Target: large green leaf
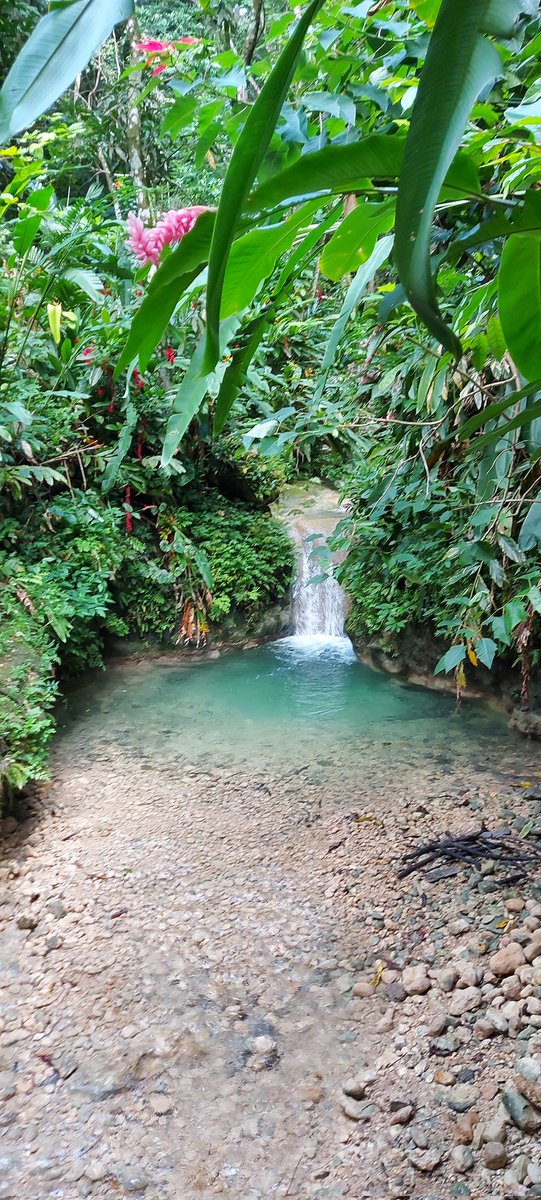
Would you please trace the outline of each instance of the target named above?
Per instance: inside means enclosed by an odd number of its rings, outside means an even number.
[[[133,11],[133,0],[77,0],[47,13],[38,23],[12,66],[0,93],[0,143],[7,141],[30,125],[53,105],[84,68],[94,53],[109,35],[117,22],[128,19]]]
[[[541,238],[527,235],[510,236],[503,249],[498,279],[498,302],[500,319],[504,337],[513,360],[526,379],[534,379],[541,376]]]
[[[496,419],[509,409],[515,406],[521,401],[535,392],[541,390],[541,377],[521,389],[505,396],[502,400],[491,403],[477,413],[462,425],[456,435],[454,430],[449,436],[449,441],[457,436],[459,441],[467,440],[479,429],[484,426],[490,421]]]
[[[276,127],[277,121],[296,67],[306,32],[325,0],[311,0],[250,111],[243,130],[235,146],[223,184],[210,252],[207,295],[207,334],[205,358],[205,370],[211,370],[219,358],[219,326],[223,285],[230,251],[243,208]]]
[[[202,403],[213,377],[213,373],[205,371],[204,363],[205,357],[205,334],[200,340],[175,398],[173,410],[166,429],[162,454],[162,466],[167,466],[176,452],[184,435]],[[236,316],[221,322],[219,333],[219,354],[225,354],[228,342],[240,325],[240,318]]]
[[[441,315],[438,307],[435,284],[430,265],[430,245],[433,214],[445,176],[460,144],[470,112],[479,94],[502,73],[501,60],[495,48],[483,35],[485,31],[509,33],[520,6],[513,0],[442,0],[423,69],[412,113],[398,195],[395,234],[395,256],[401,281],[413,307],[437,339],[456,356],[461,352],[460,343]]]
[[[360,266],[349,288],[345,298],[338,318],[332,330],[327,343],[322,363],[322,370],[317,382],[314,398],[314,402],[319,401],[322,396],[330,369],[335,357],[336,351],[350,317],[360,300],[366,288],[391,253],[393,242],[393,237],[389,236],[381,239],[377,244],[369,259]]]
[[[221,310],[223,319],[248,307],[256,295],[262,281],[271,275],[279,258],[290,249],[303,226],[307,225],[317,209],[319,202],[313,201],[304,205],[286,220],[279,223],[252,230],[234,242],[230,254],[224,281]]]
[[[273,208],[286,200],[305,199],[313,195],[343,194],[367,189],[370,180],[397,180],[401,172],[406,142],[401,134],[385,135],[373,134],[356,143],[345,145],[330,145],[319,151],[301,156],[297,161],[256,188],[248,204],[249,211],[261,211]],[[445,181],[445,187],[453,197],[470,195],[482,198],[481,187],[477,170],[473,162],[465,153],[460,153],[452,164]]]
[[[138,356],[141,369],[145,369],[154,350],[164,333],[171,317],[183,293],[201,271],[208,259],[215,216],[213,212],[206,212],[201,214],[190,232],[184,235],[178,247],[167,257],[150,282],[146,296],[133,319],[128,339],[122,353],[115,372],[116,377]]]
[[[367,259],[373,251],[379,235],[387,232],[392,228],[394,219],[394,200],[381,203],[362,202],[344,218],[339,227],[325,247],[321,256],[319,265],[322,273],[331,280],[338,281],[345,275],[356,271]]]
[[[278,302],[287,291],[292,279],[300,275],[312,258],[319,243],[335,220],[335,211],[331,211],[326,218],[308,233],[294,248],[283,267],[275,284],[270,303],[245,326],[239,338],[240,344],[233,352],[232,357],[225,372],[215,406],[214,430],[217,434],[222,430],[245,377],[248,368],[269,324],[274,318]]]

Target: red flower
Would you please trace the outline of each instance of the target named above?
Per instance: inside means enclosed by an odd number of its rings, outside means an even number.
[[[175,362],[175,352],[172,347],[168,347],[165,352],[165,357],[168,362],[173,366]]]
[[[133,374],[133,378],[136,386],[140,389],[144,389],[145,385],[145,381],[142,378],[138,370],[134,368]]]
[[[137,44],[135,47],[138,51],[151,54],[162,53],[169,49],[173,48],[173,44],[169,42],[163,42],[156,40],[149,40],[149,41]]]
[[[97,389],[97,394],[100,398],[104,396],[105,394],[105,389],[102,387],[101,387]]]
[[[83,349],[82,354],[83,358],[87,359],[87,360],[91,358],[94,350],[94,347],[87,347]]]
[[[199,38],[194,38],[189,36],[178,39],[178,42],[175,43],[176,45],[181,44],[186,44],[190,45],[197,44],[202,40]]]
[[[107,411],[112,414],[113,413],[115,409],[115,405],[114,400],[111,400],[111,401],[108,407]]]
[[[154,69],[152,73],[153,76],[157,76],[163,72],[166,68],[167,64],[161,64]]]
[[[126,510],[125,523],[126,531],[130,534],[133,530],[133,520],[131,511]],[[131,507],[131,486],[126,486],[124,495],[125,505]]]

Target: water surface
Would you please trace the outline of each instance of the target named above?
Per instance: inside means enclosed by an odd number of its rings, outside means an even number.
[[[379,673],[358,662],[347,637],[292,637],[250,650],[234,651],[215,659],[166,665],[158,661],[121,665],[69,697],[61,724],[76,753],[85,748],[90,754],[115,743],[123,750],[151,756],[155,764],[182,763],[279,769],[315,763],[331,768],[350,761],[361,770],[363,763],[376,763],[391,771],[401,764],[483,768],[525,745],[507,729],[505,717],[478,702],[465,699],[458,711],[453,696],[434,692]]]

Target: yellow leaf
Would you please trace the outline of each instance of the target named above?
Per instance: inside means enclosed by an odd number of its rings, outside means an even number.
[[[458,688],[461,689],[466,688],[467,684],[463,663],[460,663],[456,670],[456,683]]]
[[[379,986],[384,968],[384,963],[379,960],[376,964],[376,969],[374,977],[371,981],[373,987]]]
[[[469,660],[474,666],[478,666],[478,659],[476,654],[472,647],[468,647],[467,653]]]
[[[61,337],[61,328],[62,306],[58,303],[49,303],[47,306],[47,312],[49,325],[52,337],[56,345],[59,344]]]

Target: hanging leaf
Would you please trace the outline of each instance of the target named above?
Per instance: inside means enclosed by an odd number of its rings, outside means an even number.
[[[279,258],[292,246],[299,233],[308,223],[317,210],[319,202],[314,201],[304,205],[284,222],[250,231],[233,243],[224,280],[222,302],[222,315],[224,319],[248,307],[255,297],[262,282],[271,275]]]
[[[61,337],[61,328],[62,306],[58,303],[49,303],[47,306],[47,312],[49,327],[54,341],[57,346],[60,343]]]
[[[446,174],[460,144],[470,112],[479,94],[502,73],[501,60],[495,48],[483,35],[486,31],[508,33],[520,8],[515,0],[442,0],[423,69],[413,109],[398,193],[395,234],[395,256],[399,274],[409,300],[432,334],[458,358],[461,352],[460,342],[441,316],[436,297],[436,290],[430,262],[430,244],[434,209]]]
[[[377,271],[389,257],[392,249],[393,240],[391,236],[380,239],[368,261],[360,266],[349,288],[345,298],[338,318],[332,330],[327,343],[322,363],[322,371],[318,378],[313,401],[317,403],[322,397],[330,368],[334,360],[335,354],[349,319],[354,310],[357,306],[366,288],[374,277]]]
[[[255,189],[248,204],[249,211],[260,211],[272,208],[287,200],[307,198],[311,195],[344,194],[354,192],[367,185],[367,180],[398,180],[403,163],[406,141],[401,134],[385,135],[374,134],[352,144],[344,145],[332,144],[319,151],[301,156],[296,162],[268,180]],[[445,187],[454,197],[471,195],[482,197],[478,172],[472,160],[465,153],[460,153],[452,164],[445,180]]]
[[[190,424],[197,412],[208,390],[214,373],[205,371],[205,335],[203,335],[190,362],[173,404],[173,412],[167,425],[162,454],[162,466],[167,466],[176,452]],[[228,342],[240,325],[240,318],[234,315],[220,324],[220,354],[225,354]]]
[[[492,666],[497,649],[497,644],[491,638],[481,638],[476,644],[475,648],[478,660],[490,670]]]
[[[520,548],[524,551],[532,550],[541,539],[541,495],[538,495],[531,503],[521,528],[518,538]]]
[[[102,304],[104,300],[103,291],[103,283],[97,273],[87,268],[76,267],[74,268],[67,268],[62,271],[60,278],[69,282],[85,293],[90,299],[96,303]]]
[[[102,490],[105,492],[109,491],[116,481],[121,466],[130,448],[138,417],[138,413],[132,401],[128,400],[126,407],[126,418],[121,430],[115,451],[109,460],[102,481]]]
[[[205,370],[211,370],[219,358],[219,327],[223,286],[229,255],[242,210],[275,130],[276,124],[297,64],[307,30],[325,0],[312,0],[296,27],[249,113],[243,130],[235,146],[223,184],[213,235],[209,260],[207,296],[207,332],[205,358]]]
[[[48,12],[38,23],[13,64],[0,93],[0,143],[4,143],[25,129],[50,108],[73,82],[118,22],[129,19],[133,12],[133,0],[78,0]]]
[[[499,313],[503,335],[516,366],[528,380],[541,376],[541,238],[514,235],[508,238],[503,250],[498,278],[498,295]]]
[[[443,672],[448,673],[462,663],[466,657],[466,647],[463,645],[454,645],[441,658],[434,669],[434,675]]]
[[[394,201],[379,203],[362,202],[347,215],[324,249],[319,264],[321,272],[333,281],[339,281],[344,275],[357,271],[360,265],[365,262],[373,251],[379,235],[387,232],[392,228],[394,220]]]

